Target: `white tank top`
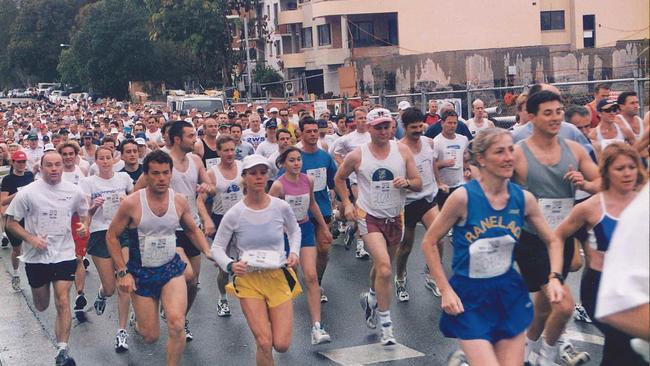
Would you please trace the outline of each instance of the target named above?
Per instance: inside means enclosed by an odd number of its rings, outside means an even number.
[[[191,153],[187,153],[186,156],[188,160],[188,166],[185,172],[178,171],[174,165],[170,187],[176,192],[185,196],[188,201],[193,218],[198,227],[200,223],[200,219],[198,215],[198,210],[196,200],[196,189],[198,182],[198,170]],[[179,226],[178,230],[181,230]]]
[[[214,197],[213,202],[212,213],[219,215],[223,215],[238,202],[240,201],[243,196],[243,187],[240,185],[242,169],[242,162],[235,159],[236,168],[237,172],[234,179],[229,179],[224,177],[219,168],[219,165],[212,166],[211,169],[215,175],[216,179],[216,194]]]
[[[635,133],[631,126],[623,116],[619,114],[615,117],[620,119],[626,123],[632,131],[638,141],[642,137],[644,130],[644,124],[643,119],[636,115],[635,114],[634,119],[638,122],[639,128],[639,133]]]
[[[77,165],[76,164],[73,172],[69,172],[63,171],[62,177],[64,181],[67,181],[76,185],[78,185],[80,180],[84,177],[83,172],[79,166]]]
[[[162,217],[155,215],[150,209],[146,195],[146,189],[141,189],[139,193],[141,208],[141,218],[137,228],[139,241],[139,247],[142,267],[158,267],[171,261],[176,254],[176,243],[175,228],[179,226],[179,220],[174,201],[174,190],[168,189],[168,205],[167,210]]]
[[[483,125],[479,127],[476,123],[473,117],[467,121],[467,126],[472,136],[476,136],[477,133],[489,127],[489,122],[485,117],[483,120]]]
[[[602,151],[603,150],[610,144],[617,142],[625,142],[625,138],[620,128],[615,124],[613,124],[616,129],[617,132],[615,137],[614,138],[606,139],[602,136],[602,134],[600,130],[601,125],[596,126],[596,137],[601,146]]]
[[[425,198],[428,202],[432,202],[438,191],[437,183],[434,175],[433,166],[434,162],[433,157],[433,142],[430,138],[423,136],[420,137],[421,147],[420,152],[414,155],[414,160],[422,181],[422,192],[417,192],[407,191],[406,196],[406,204]]]
[[[401,189],[395,188],[392,181],[397,177],[404,177],[406,170],[405,163],[399,151],[396,141],[389,141],[390,151],[386,159],[380,160],[374,157],[369,148],[369,144],[364,144],[360,146],[361,154],[361,163],[357,175],[359,193],[359,197],[357,203],[359,207],[372,216],[379,218],[392,218],[400,215],[404,205],[406,195],[405,190]]]

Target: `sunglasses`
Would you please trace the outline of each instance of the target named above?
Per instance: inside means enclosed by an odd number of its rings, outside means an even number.
[[[619,111],[619,108],[617,107],[612,107],[614,108],[604,109],[602,110],[603,112],[608,113],[614,113]]]

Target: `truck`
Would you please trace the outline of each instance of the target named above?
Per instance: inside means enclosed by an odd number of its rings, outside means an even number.
[[[192,94],[188,95],[181,91],[171,91],[167,97],[167,106],[173,111],[188,111],[195,109],[201,112],[223,112],[225,109],[224,98],[200,94]]]

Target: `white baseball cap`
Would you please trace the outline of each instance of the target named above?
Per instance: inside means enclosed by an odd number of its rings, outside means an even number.
[[[376,108],[372,110],[367,114],[367,124],[372,126],[380,124],[386,122],[392,122],[393,119],[389,110],[384,108]]]
[[[110,130],[110,134],[119,134],[119,130],[117,128],[113,128]]]
[[[53,144],[52,143],[48,143],[44,145],[44,152],[54,151],[56,150]]]
[[[401,111],[405,110],[406,109],[411,107],[411,104],[407,101],[402,101],[398,103],[398,110]]]
[[[269,113],[277,113],[279,112],[278,108],[274,107],[272,107],[269,109]]]
[[[146,145],[146,141],[142,138],[136,138],[134,141],[137,143],[135,144],[142,145]]]
[[[243,161],[242,170],[245,170],[253,167],[259,165],[265,165],[268,169],[269,167],[270,170],[271,166],[267,158],[263,157],[262,155],[254,154],[253,155],[249,155],[245,157],[244,157]]]

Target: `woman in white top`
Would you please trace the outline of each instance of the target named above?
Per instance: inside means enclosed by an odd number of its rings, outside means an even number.
[[[289,203],[300,226],[301,236],[300,262],[307,291],[308,305],[312,320],[311,337],[312,345],[331,341],[330,336],[321,325],[321,299],[316,266],[317,253],[316,248],[315,224],[320,231],[319,235],[327,240],[332,240],[329,228],[324,219],[314,196],[314,179],[305,173],[301,173],[302,163],[301,151],[294,147],[289,147],[276,160],[277,168],[285,168],[285,173],[274,182],[269,191],[269,195],[283,199]]]
[[[251,155],[244,158],[242,175],[245,192],[243,199],[230,209],[223,217],[212,246],[212,252],[220,268],[235,276],[226,289],[239,298],[242,310],[257,343],[256,361],[258,365],[273,365],[272,351],[286,352],[290,346],[292,333],[293,311],[292,299],[302,291],[292,268],[298,264],[301,241],[301,232],[294,214],[288,203],[265,193],[270,165],[267,159],[259,155]],[[234,238],[232,244],[237,260],[232,260],[225,250]],[[285,256],[284,232],[286,231],[289,243],[289,255]]]
[[[103,315],[106,304],[106,298],[112,296],[116,289],[115,267],[108,251],[106,240],[106,233],[122,199],[133,191],[133,181],[125,172],[113,172],[114,161],[112,149],[103,146],[96,149],[95,156],[95,162],[98,168],[98,174],[82,178],[79,184],[86,195],[90,206],[87,225],[90,233],[87,252],[91,255],[100,278],[101,284],[94,305],[97,315]],[[128,350],[126,326],[130,301],[128,294],[118,291],[118,311],[119,327],[116,337],[116,352],[122,352]],[[123,256],[128,257],[128,240],[121,239]]]

